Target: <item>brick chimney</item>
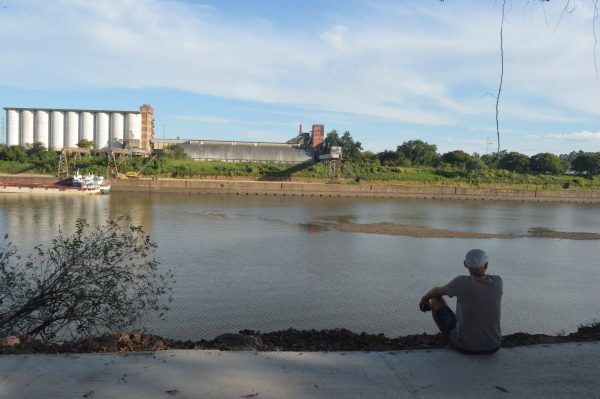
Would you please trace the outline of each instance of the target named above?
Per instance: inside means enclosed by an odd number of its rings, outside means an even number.
[[[141,148],[144,152],[149,153],[151,152],[151,146],[150,141],[154,136],[154,127],[153,108],[148,104],[144,104],[140,107],[141,117]]]
[[[311,149],[315,154],[319,154],[323,150],[324,136],[324,125],[314,125],[312,126]]]

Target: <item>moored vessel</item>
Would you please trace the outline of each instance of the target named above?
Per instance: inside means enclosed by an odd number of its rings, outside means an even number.
[[[40,194],[80,195],[85,195],[106,194],[110,192],[111,186],[106,184],[103,176],[98,176],[91,174],[83,176],[78,171],[76,175],[63,182],[54,184],[15,182],[0,182],[0,193],[17,193]]]

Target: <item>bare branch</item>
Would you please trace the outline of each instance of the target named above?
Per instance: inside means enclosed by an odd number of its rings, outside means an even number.
[[[47,248],[40,248],[22,262],[18,259],[11,261],[11,257],[18,258],[12,246],[0,245],[0,329],[7,333],[27,333],[45,338],[66,337],[79,337],[104,331],[130,327],[135,321],[151,312],[164,312],[168,307],[162,299],[165,295],[170,300],[172,273],[160,270],[154,255],[155,244],[138,226],[130,226],[128,218],[121,217],[114,220],[109,220],[105,225],[93,228],[82,220],[77,221],[75,234],[68,236],[60,232]]]
[[[503,29],[505,16],[505,12],[506,0],[503,0],[502,7],[502,14],[500,30],[500,45],[501,67],[501,72],[497,95],[496,98],[496,103],[495,107],[496,117],[497,143],[497,151],[496,156],[498,157],[500,153],[500,141],[499,118],[499,102],[502,89],[504,72],[504,62],[503,39]]]

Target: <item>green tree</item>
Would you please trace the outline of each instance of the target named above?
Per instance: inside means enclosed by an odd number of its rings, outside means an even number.
[[[336,130],[332,130],[327,134],[325,138],[323,147],[324,153],[329,153],[332,146],[338,146],[342,147],[343,157],[346,159],[353,161],[357,161],[361,159],[362,144],[358,141],[354,141],[349,131],[344,132],[341,137]]]
[[[9,147],[8,146],[4,144],[0,144],[0,160],[5,161],[9,159],[7,159],[9,151]]]
[[[386,150],[377,154],[377,158],[382,165],[389,166],[396,166],[401,165],[400,158],[398,155],[398,151],[394,151]]]
[[[361,154],[361,160],[365,162],[373,163],[378,162],[378,154],[376,154],[370,151],[363,151]]]
[[[531,157],[530,162],[530,167],[532,171],[536,173],[549,174],[559,174],[563,172],[563,166],[558,156],[550,153],[540,153]]]
[[[527,155],[516,152],[510,152],[501,158],[498,164],[499,168],[515,172],[522,173],[528,173],[530,165],[530,160]]]
[[[79,148],[86,149],[90,149],[94,147],[94,143],[91,141],[86,139],[82,139],[78,141],[77,146]]]
[[[464,167],[467,162],[473,158],[468,154],[461,150],[456,150],[443,154],[441,157],[441,161],[450,165],[460,167]]]
[[[488,170],[489,168],[488,166],[481,158],[473,156],[465,163],[465,168],[467,171],[474,172],[483,172]]]
[[[173,274],[159,270],[159,263],[154,254],[155,244],[139,226],[131,226],[127,218],[122,217],[109,221],[103,226],[91,227],[83,220],[78,220],[73,235],[67,235],[62,232],[46,247],[36,246],[31,254],[23,258],[19,257],[14,246],[5,242],[0,247],[0,331],[5,334],[27,334],[51,340],[57,336],[85,337],[106,331],[118,331],[132,326],[136,321],[152,312],[164,312],[167,308],[164,296],[169,299]]]
[[[15,161],[22,162],[22,163],[27,161],[27,149],[24,147],[17,145],[11,145],[7,150],[6,156],[8,161]]]
[[[409,160],[412,165],[423,166],[433,166],[438,156],[437,151],[437,146],[417,139],[418,140],[412,140],[405,142],[397,148],[397,151],[403,155],[405,159]]]
[[[345,131],[343,135],[341,136],[340,140],[340,144],[342,148],[344,158],[352,161],[356,161],[360,160],[361,152],[363,150],[362,145],[359,141],[355,141],[351,135],[349,131]]]
[[[328,133],[327,134],[324,140],[323,151],[326,154],[330,152],[332,146],[341,146],[341,144],[340,137],[336,130],[333,130]]]
[[[572,165],[573,160],[579,155],[583,155],[585,153],[581,150],[577,151],[573,151],[568,154],[561,154],[560,153],[559,158],[563,166],[563,170],[570,170]]]
[[[600,174],[600,153],[596,152],[597,153],[584,153],[579,155],[573,160],[572,165],[572,169],[578,173],[587,175],[592,176]]]
[[[182,146],[178,144],[173,144],[164,149],[162,153],[162,157],[180,160],[190,159],[190,156],[187,154]]]
[[[45,146],[42,142],[37,142],[27,146],[26,153],[27,151],[27,156],[31,158],[43,159],[47,150]]]
[[[508,152],[505,150],[503,150],[498,153],[485,154],[481,156],[481,160],[490,168],[494,169],[498,169],[500,161],[506,156]]]

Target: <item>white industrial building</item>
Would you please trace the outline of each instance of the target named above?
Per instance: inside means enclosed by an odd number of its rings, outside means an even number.
[[[102,149],[108,147],[121,147],[124,140],[142,140],[142,109],[138,111],[94,110],[68,109],[22,108],[5,107],[6,113],[6,144],[23,146],[41,141],[48,150],[58,150],[75,147],[79,140],[85,139],[94,142],[94,149]]]

